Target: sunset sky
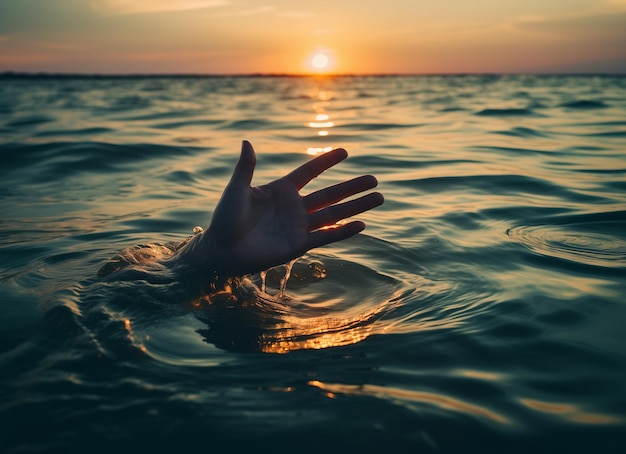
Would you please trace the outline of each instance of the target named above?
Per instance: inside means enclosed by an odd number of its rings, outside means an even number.
[[[0,71],[31,71],[85,73],[189,73],[200,74],[301,73],[313,71],[311,61],[317,53],[324,53],[322,70],[343,73],[540,73],[564,72],[585,73],[626,73],[626,0],[363,0],[359,2],[274,0],[0,0]]]

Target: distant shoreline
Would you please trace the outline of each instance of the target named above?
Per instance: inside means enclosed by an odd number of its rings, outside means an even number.
[[[183,78],[311,78],[330,79],[334,78],[393,77],[520,77],[625,77],[626,73],[410,73],[348,74],[318,74],[264,73],[205,74],[163,73],[148,74],[138,73],[125,74],[121,73],[73,73],[39,72],[4,71],[0,73],[0,79],[21,78],[43,79],[64,78],[103,79],[109,78],[134,79]]]

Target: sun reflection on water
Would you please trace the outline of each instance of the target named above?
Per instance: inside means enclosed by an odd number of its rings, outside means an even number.
[[[266,353],[283,353],[303,349],[323,349],[354,344],[362,341],[374,333],[378,327],[375,322],[383,308],[379,307],[359,315],[352,320],[329,317],[303,319],[296,317],[286,317],[284,321],[275,332],[262,336],[259,340],[260,350]]]
[[[333,147],[328,146],[330,147],[309,147],[307,150],[307,154],[315,156],[316,155],[322,154],[333,150]]]
[[[330,129],[335,127],[335,123],[327,112],[328,105],[334,96],[332,91],[328,90],[323,90],[316,86],[309,94],[309,97],[315,100],[312,108],[315,113],[314,119],[306,124],[307,127],[316,131],[316,135],[321,138],[327,138],[330,134]],[[318,146],[316,147],[309,147],[307,150],[307,154],[312,155],[316,155],[328,152],[332,150],[333,146]]]
[[[566,403],[549,402],[525,398],[523,398],[518,401],[525,406],[534,410],[571,421],[583,424],[608,424],[623,423],[624,419],[611,415],[586,412],[577,405]]]
[[[510,424],[511,422],[508,418],[501,414],[487,408],[472,404],[450,396],[424,391],[416,391],[376,385],[367,384],[357,385],[352,385],[337,383],[326,383],[316,380],[307,382],[309,385],[315,387],[328,393],[336,394],[371,396],[385,399],[394,400],[415,402],[438,407],[442,409],[468,414],[486,419],[496,423],[505,424]]]

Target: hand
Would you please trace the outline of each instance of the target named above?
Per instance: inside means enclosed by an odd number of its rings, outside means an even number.
[[[342,149],[335,149],[311,160],[280,179],[259,187],[250,186],[257,159],[254,150],[249,142],[243,141],[240,157],[233,174],[213,214],[209,228],[195,237],[189,245],[181,251],[184,260],[199,264],[205,262],[214,266],[221,272],[234,276],[261,271],[290,261],[301,256],[311,249],[349,238],[366,228],[364,222],[354,221],[343,224],[337,222],[381,205],[384,200],[380,193],[374,192],[346,202],[338,203],[344,199],[378,186],[376,178],[370,175],[356,178],[301,196],[298,192],[314,178],[347,157],[347,152]]]

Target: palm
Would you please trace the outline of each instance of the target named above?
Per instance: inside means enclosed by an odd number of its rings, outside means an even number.
[[[232,218],[235,230],[240,236],[232,243],[231,259],[241,263],[246,263],[257,269],[263,269],[276,264],[286,262],[292,259],[294,255],[299,256],[305,252],[308,233],[307,213],[297,189],[283,178],[273,183],[257,188],[249,188],[247,198],[249,202],[247,212],[238,211],[241,216]],[[212,229],[218,221],[214,218]]]
[[[346,157],[347,153],[340,148],[312,160],[274,182],[258,187],[250,186],[256,162],[254,150],[248,142],[244,142],[240,159],[230,180],[215,210],[208,230],[203,233],[203,240],[212,242],[220,251],[220,260],[226,262],[229,271],[236,274],[242,274],[259,271],[287,262],[302,255],[310,249],[347,238],[363,230],[363,222],[354,221],[329,229],[321,229],[346,218],[370,209],[382,203],[383,199],[379,193],[372,193],[344,203],[336,203],[348,197],[375,187],[377,182],[373,176],[363,176],[302,196],[298,192],[311,180]]]

